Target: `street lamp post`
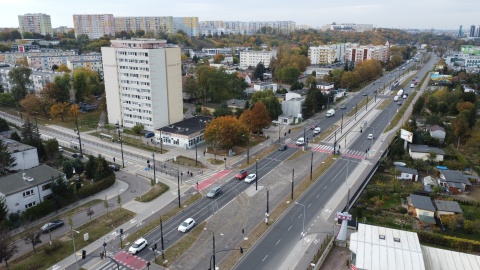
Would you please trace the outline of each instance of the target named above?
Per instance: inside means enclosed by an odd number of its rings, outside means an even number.
[[[357,110],[358,102],[357,104],[356,102],[355,109],[355,119],[354,119],[356,122]]]
[[[267,226],[269,223],[269,192],[268,188],[265,188],[266,192],[266,209],[265,220]]]
[[[118,135],[121,147],[122,164],[123,168],[125,168],[124,158],[123,147],[123,143],[121,137],[120,126],[119,121],[117,121],[116,126],[118,133]]]
[[[197,140],[195,143],[195,163],[196,161],[195,166],[197,166],[198,162],[198,156],[197,152],[198,154],[197,147]]]
[[[312,180],[313,168],[313,151],[311,154],[311,159],[310,174],[310,180]]]
[[[79,267],[77,259],[76,248],[74,236],[73,221],[71,217],[69,217],[68,220],[69,225],[71,229],[71,233],[73,245],[74,251],[75,262],[78,270],[79,268]]]
[[[156,169],[155,154],[153,151],[152,155],[153,159],[153,170],[154,182],[156,185]]]
[[[78,125],[78,121],[76,116],[75,118],[76,130],[78,136],[79,146],[80,153],[83,157],[83,152],[82,148],[81,137]]]
[[[214,270],[215,268],[216,262],[215,253],[216,255],[215,248],[215,233],[212,231],[206,228],[204,228],[204,230],[209,232],[212,233],[213,245],[213,253],[212,251],[213,264]],[[223,235],[222,233],[221,235]]]
[[[342,112],[341,126],[341,133],[343,133],[343,114]]]
[[[164,245],[163,230],[163,226],[162,219],[160,216],[160,221],[161,237],[161,243],[162,253],[162,257],[163,261],[165,259],[164,252]]]
[[[306,213],[305,209],[306,209],[304,204],[303,204],[296,202],[295,203],[295,204],[303,206],[304,211],[303,218],[303,224],[302,235],[301,233],[302,239],[305,235],[305,213]]]
[[[258,168],[257,170],[258,166],[257,167],[258,163],[258,158],[255,163],[255,176],[256,174],[255,181],[255,187],[257,191],[258,189]]]
[[[180,186],[179,188],[180,180],[180,175],[181,174],[177,173],[177,188],[178,192],[177,190],[178,196],[178,207],[181,208],[180,193]]]
[[[346,172],[345,183],[348,187],[348,172],[350,159],[347,159]],[[348,192],[347,201],[347,212],[349,208],[349,194]]]
[[[294,169],[292,169],[292,173],[291,188],[291,198],[293,201],[293,197],[294,193],[293,195],[294,189]]]

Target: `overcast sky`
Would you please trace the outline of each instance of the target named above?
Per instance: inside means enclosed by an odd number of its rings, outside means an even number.
[[[471,24],[480,25],[480,0],[364,0],[320,1],[306,0],[302,1],[280,0],[188,0],[72,0],[0,0],[0,27],[18,27],[18,15],[29,13],[45,13],[51,16],[52,27],[65,26],[73,27],[72,14],[112,14],[116,16],[150,16],[199,17],[199,21],[212,20],[258,21],[290,20],[299,25],[321,26],[332,22],[343,23],[359,23],[372,24],[376,27],[396,28],[443,29],[458,29],[459,25],[463,25],[464,29],[469,28]]]

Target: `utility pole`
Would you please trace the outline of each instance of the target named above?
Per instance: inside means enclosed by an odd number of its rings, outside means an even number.
[[[294,169],[292,169],[292,173],[291,188],[291,199],[293,200],[294,184]]]

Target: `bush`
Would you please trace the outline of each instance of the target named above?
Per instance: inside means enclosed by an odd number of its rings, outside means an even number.
[[[457,250],[463,252],[467,251],[476,253],[480,252],[480,242],[472,240],[456,238],[456,237],[445,236],[440,234],[435,233],[431,233],[423,231],[417,232],[420,242],[425,243],[445,247],[448,249],[452,249]]]
[[[137,124],[132,128],[132,132],[133,132],[138,135],[139,135],[143,132],[144,128],[145,127],[141,124]]]
[[[25,220],[31,221],[36,220],[49,214],[53,211],[56,210],[55,207],[53,200],[46,200],[33,207],[29,208],[22,214],[22,218]]]
[[[52,254],[56,251],[63,247],[63,242],[62,242],[58,240],[53,240],[52,243],[52,245],[44,245],[44,249],[43,249],[47,256],[48,255]]]
[[[113,174],[109,176],[100,181],[87,186],[85,186],[81,188],[77,191],[77,197],[80,198],[85,198],[94,194],[98,193],[98,192],[110,187],[111,186],[115,183],[115,174]]]

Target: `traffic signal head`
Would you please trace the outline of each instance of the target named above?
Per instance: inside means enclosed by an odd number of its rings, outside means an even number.
[[[243,254],[243,249],[244,248],[240,247],[240,253]]]
[[[363,129],[361,129],[360,131],[362,134],[363,130]]]
[[[82,259],[86,259],[86,250],[82,250]]]
[[[154,243],[154,248],[156,251],[157,247],[157,243]]]
[[[123,229],[121,227],[120,232],[120,234],[123,234]]]

